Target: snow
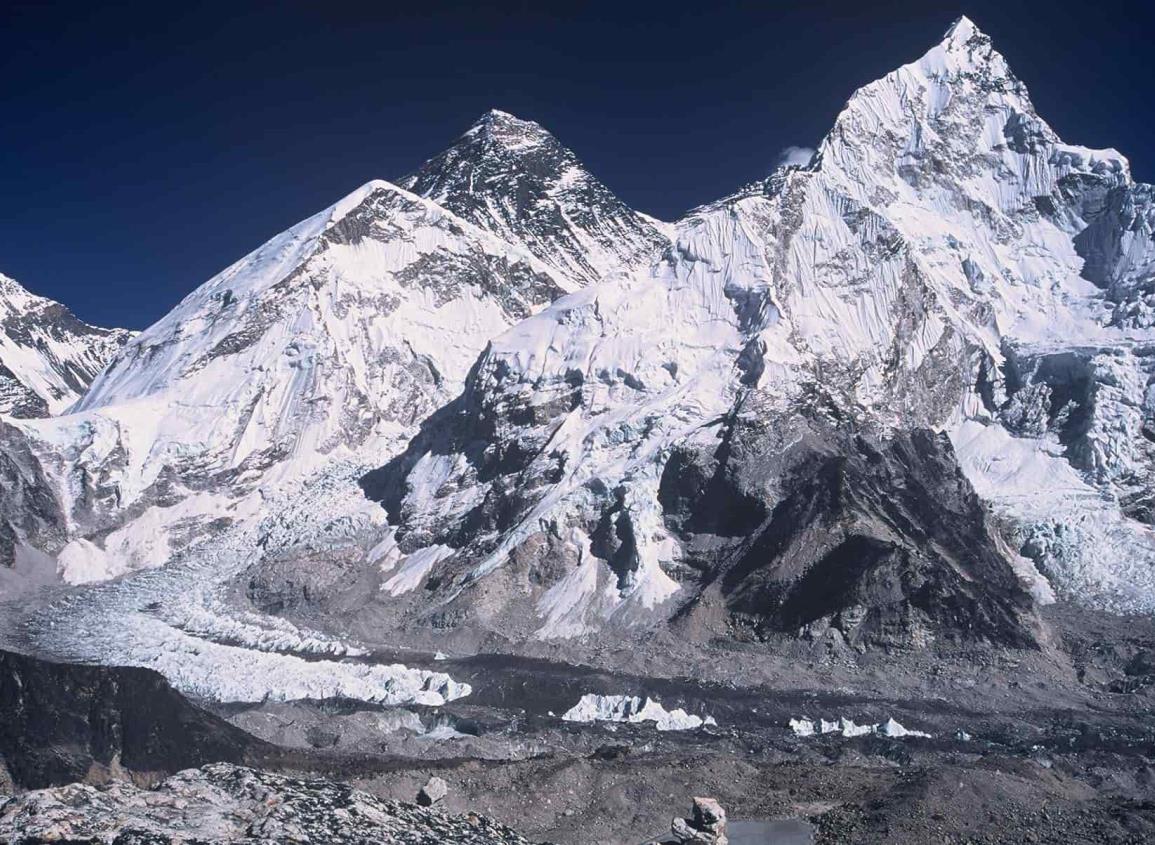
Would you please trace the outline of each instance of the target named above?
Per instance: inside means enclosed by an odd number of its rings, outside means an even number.
[[[420,585],[436,563],[452,555],[454,550],[447,546],[435,545],[417,551],[400,558],[394,565],[398,567],[398,571],[381,585],[381,589],[394,596],[414,590]]]
[[[796,719],[798,718],[790,718],[788,725],[795,735],[802,737],[809,737],[815,735],[816,729],[815,723],[807,718]]]
[[[716,721],[710,716],[702,717],[690,714],[681,708],[667,709],[659,702],[649,697],[614,695],[584,694],[581,700],[560,717],[565,721],[589,723],[602,721],[630,723],[653,722],[656,729],[662,731],[695,729],[707,725],[717,725]]]
[[[13,413],[28,394],[43,402],[48,415],[61,414],[79,399],[82,390],[133,333],[120,329],[100,329],[80,322],[58,303],[31,293],[12,278],[0,273],[0,363],[20,385],[22,390],[0,376],[0,413]]]

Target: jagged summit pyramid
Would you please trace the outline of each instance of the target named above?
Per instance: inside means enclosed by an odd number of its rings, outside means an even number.
[[[540,259],[580,284],[592,283],[615,271],[635,270],[648,264],[668,244],[662,226],[626,206],[583,167],[574,154],[541,126],[494,109],[481,117],[458,141],[399,184],[512,243],[520,244]]]

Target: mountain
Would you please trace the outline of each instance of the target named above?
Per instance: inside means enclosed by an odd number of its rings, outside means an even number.
[[[82,322],[60,303],[34,295],[10,277],[0,274],[0,413],[19,418],[43,417],[62,413],[78,399],[109,360],[133,335],[127,330],[98,328]]]
[[[646,267],[668,244],[668,227],[627,207],[584,168],[575,155],[539,125],[493,109],[476,122],[455,144],[398,184],[513,244],[521,245],[555,270],[585,285],[616,272]]]
[[[742,637],[808,632],[888,645],[973,637],[1020,644],[1034,640],[1030,606],[1058,592],[1092,605],[1155,610],[1155,536],[1150,529],[1150,403],[1151,187],[1134,184],[1121,154],[1064,144],[1036,112],[1025,88],[974,22],[962,17],[926,55],[854,93],[807,167],[788,167],[733,196],[697,210],[676,225],[673,247],[648,271],[612,277],[559,300],[493,341],[475,365],[460,397],[430,417],[405,452],[362,482],[389,513],[388,554],[365,563],[381,584],[365,614],[422,637],[565,638],[630,625],[669,622],[688,631]]]
[[[1111,610],[1155,610],[1153,441],[1150,187],[1134,183],[1120,153],[1065,144],[1035,111],[1027,91],[983,33],[963,17],[923,56],[853,94],[807,166],[789,166],[668,226],[626,209],[542,128],[495,111],[402,183],[372,182],[226,269],[126,346],[66,417],[13,424],[13,501],[44,504],[8,533],[53,556],[68,581],[100,580],[178,558],[180,590],[162,614],[186,635],[228,630],[229,603],[372,639],[384,633],[419,644],[570,639],[637,628],[678,631],[684,639],[827,638],[859,648],[979,640],[1032,648],[1043,640],[1035,609],[1058,595]],[[165,604],[160,576],[139,592]],[[116,602],[143,602],[126,586]]]
[[[343,461],[379,461],[400,449],[421,419],[459,393],[468,370],[489,339],[587,281],[591,267],[567,264],[543,228],[552,221],[565,229],[556,237],[573,249],[612,237],[624,261],[660,245],[661,236],[650,222],[628,211],[539,126],[505,117],[501,121],[519,132],[498,131],[494,115],[485,116],[452,151],[452,168],[441,156],[409,180],[445,205],[384,181],[371,181],[326,210],[284,232],[208,281],[124,347],[66,417],[21,426],[68,518],[68,543],[52,550],[67,581],[101,580],[128,570],[160,565],[190,542],[260,515],[270,491]],[[485,175],[492,190],[516,191],[520,201],[487,215],[465,206],[445,176],[449,169]],[[579,194],[597,198],[601,212],[586,219],[572,212]],[[611,272],[615,260],[607,247],[596,262],[600,271]]]

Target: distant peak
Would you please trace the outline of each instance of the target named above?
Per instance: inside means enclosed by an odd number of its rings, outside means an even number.
[[[956,19],[948,29],[943,38],[943,45],[948,49],[965,47],[976,39],[989,40],[987,36],[979,29],[971,19],[964,15]]]
[[[490,109],[479,118],[474,125],[498,123],[515,123],[522,122],[515,116],[510,113],[497,109]]]
[[[483,140],[492,140],[504,146],[522,147],[533,146],[551,138],[551,134],[536,122],[521,119],[509,113],[496,109],[491,109],[476,120],[463,137],[467,139],[479,138]]]

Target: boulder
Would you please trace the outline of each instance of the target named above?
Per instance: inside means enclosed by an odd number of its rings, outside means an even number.
[[[697,845],[726,845],[728,839],[725,832],[726,826],[726,813],[715,798],[695,797],[693,801],[692,817],[688,818],[675,818],[671,826],[672,833],[676,842]]]
[[[432,776],[417,794],[417,803],[422,806],[429,807],[441,801],[448,793],[448,787],[445,781],[441,777]]]

